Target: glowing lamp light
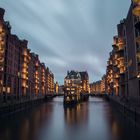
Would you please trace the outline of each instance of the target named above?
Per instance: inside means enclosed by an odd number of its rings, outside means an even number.
[[[140,74],[139,75],[138,73],[137,78],[140,79]]]

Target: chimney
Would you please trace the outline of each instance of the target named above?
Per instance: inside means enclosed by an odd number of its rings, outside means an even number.
[[[67,75],[69,75],[69,71],[67,71]]]
[[[0,8],[0,20],[3,20],[5,11],[3,8]]]

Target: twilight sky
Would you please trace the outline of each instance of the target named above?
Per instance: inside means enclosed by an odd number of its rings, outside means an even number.
[[[66,75],[67,70],[76,70],[83,71],[87,70],[89,74],[90,78],[90,82],[100,79],[105,72],[106,66],[106,62],[109,55],[109,51],[111,50],[112,39],[116,32],[116,26],[120,20],[126,17],[130,4],[130,0],[0,0],[0,6],[6,10],[5,19],[6,20],[10,21],[12,28],[12,33],[18,35],[20,39],[27,39],[29,42],[29,47],[35,53],[39,54],[41,61],[46,63],[55,75],[55,79],[61,84],[63,84],[63,80]]]

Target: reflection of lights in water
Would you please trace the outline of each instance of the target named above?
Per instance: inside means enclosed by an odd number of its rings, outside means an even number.
[[[70,109],[68,109],[66,110],[67,118],[68,123],[70,123],[71,116],[70,115]]]
[[[77,111],[81,111],[80,110],[81,107],[79,103],[77,106]]]
[[[113,121],[112,128],[112,132],[114,137],[117,138],[118,136],[118,126],[116,122],[117,121]]]
[[[80,124],[80,125],[84,123],[85,124],[87,120],[88,116],[88,114],[87,105],[85,104],[81,105],[83,104],[77,104],[77,106],[73,108],[66,108],[65,111],[65,120],[68,125],[79,124]]]
[[[21,135],[21,140],[25,140],[28,139],[29,135],[29,120],[27,119],[23,121],[23,124],[21,128],[21,134],[20,137]]]
[[[127,119],[118,118],[118,112],[114,113],[113,114],[112,109],[106,101],[102,101],[102,99],[94,98],[90,102],[86,102],[79,104],[73,108],[63,108],[63,98],[55,98],[53,104],[52,102],[46,103],[36,108],[32,111],[23,113],[21,118],[18,116],[13,117],[5,121],[1,125],[0,140],[6,140],[10,139],[19,140],[56,140],[54,139],[61,140],[74,139],[84,140],[88,139],[99,140],[123,140],[140,139],[139,129],[135,128],[129,128],[129,126],[133,126],[128,124]],[[58,104],[59,101],[62,104]],[[92,102],[94,99],[95,103]]]

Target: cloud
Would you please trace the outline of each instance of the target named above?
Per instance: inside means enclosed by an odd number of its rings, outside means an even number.
[[[61,83],[63,83],[63,78],[65,77],[67,70],[75,69],[76,70],[88,70],[90,77],[90,81],[96,80],[100,79],[105,72],[106,63],[109,53],[111,49],[112,38],[116,31],[116,26],[122,18],[125,18],[131,1],[125,0],[64,0],[6,0],[1,0],[0,3],[1,7],[5,8],[6,12],[5,19],[10,21],[12,28],[12,32],[18,35],[21,39],[26,38],[29,42],[29,47],[34,52],[39,54],[41,61],[45,62],[55,74],[55,79]]]

